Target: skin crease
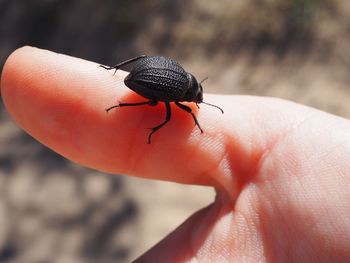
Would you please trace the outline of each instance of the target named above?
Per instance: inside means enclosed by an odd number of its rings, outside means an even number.
[[[105,109],[119,102],[136,102],[146,100],[124,86],[123,80],[127,73],[122,71],[115,73],[99,68],[98,64],[32,47],[25,47],[15,51],[7,60],[1,76],[1,95],[8,112],[21,127],[35,138],[55,151],[79,164],[110,173],[117,173],[189,184],[207,185],[215,187],[217,194],[214,203],[199,211],[142,256],[136,262],[350,262],[350,158],[350,121],[312,108],[279,99],[245,96],[204,95],[204,100],[224,108],[224,115],[214,108],[203,104],[199,110],[189,102],[205,133],[200,133],[189,114],[176,107],[172,107],[172,120],[153,136],[151,145],[147,144],[148,128],[155,126],[165,119],[165,105],[161,103],[154,107],[146,106],[116,109],[106,113]]]

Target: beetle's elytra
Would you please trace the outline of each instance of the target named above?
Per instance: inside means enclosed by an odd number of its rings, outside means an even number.
[[[99,65],[108,70],[114,69],[116,71],[121,67],[130,63],[135,62],[135,66],[125,78],[124,81],[125,85],[140,95],[148,99],[147,101],[135,103],[122,103],[113,106],[106,109],[107,112],[116,107],[147,105],[154,106],[160,101],[165,103],[166,109],[166,118],[164,122],[152,128],[148,138],[148,144],[150,144],[152,135],[166,124],[171,118],[171,111],[170,102],[174,102],[176,106],[191,114],[195,123],[203,134],[203,131],[190,107],[180,103],[184,101],[196,103],[197,107],[200,102],[217,108],[223,113],[224,113],[222,109],[215,105],[203,102],[203,90],[201,84],[204,80],[199,83],[193,75],[187,72],[176,62],[169,58],[161,56],[150,56],[142,55],[122,62],[113,66],[109,66]]]

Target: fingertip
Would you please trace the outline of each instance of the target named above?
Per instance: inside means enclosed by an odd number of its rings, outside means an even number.
[[[37,68],[33,68],[31,64],[33,60],[33,55],[38,52],[39,49],[29,46],[23,46],[13,51],[6,60],[3,69],[1,76],[1,95],[5,106],[10,115],[21,125],[22,120],[27,119],[19,109],[18,105],[23,104],[22,95],[26,94],[31,93],[30,87],[31,87],[33,83],[33,79],[29,71],[37,72]],[[36,75],[34,72],[32,75]],[[37,65],[40,67],[40,64]]]
[[[99,144],[99,138],[104,138],[102,130],[110,131],[111,121],[111,116],[107,116],[105,111],[106,106],[115,104],[115,99],[119,96],[123,96],[127,91],[122,81],[126,73],[120,70],[114,77],[107,71],[99,67],[96,63],[37,48],[26,46],[16,50],[7,58],[1,78],[1,92],[5,106],[12,117],[21,127],[39,141],[70,159],[88,166],[109,170],[105,165],[99,165],[106,154],[99,154],[100,160],[89,148],[103,148]]]
[[[4,64],[3,69],[1,74],[0,91],[5,104],[8,98],[7,94],[9,87],[10,87],[16,73],[16,69],[15,65],[16,65],[18,60],[21,58],[23,53],[32,48],[33,47],[27,46],[23,46],[13,51],[6,60]]]

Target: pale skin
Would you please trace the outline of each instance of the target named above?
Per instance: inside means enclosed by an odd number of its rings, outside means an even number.
[[[165,105],[116,108],[107,113],[105,109],[119,102],[136,102],[145,100],[123,85],[123,79],[127,73],[119,70],[115,75],[92,62],[30,47],[25,47],[15,51],[6,62],[1,79],[1,95],[8,112],[19,125],[36,139],[72,161],[104,172],[177,182],[187,184],[214,186],[217,194],[214,203],[197,212],[164,239],[139,258],[135,262],[350,262],[350,124],[348,120],[315,109],[279,99],[245,96],[210,95],[204,93],[204,100],[222,107],[226,113],[222,115],[217,109],[204,105],[198,110],[194,104],[185,104],[192,108],[204,131],[202,135],[195,125],[191,116],[177,107],[172,107],[172,120],[154,135],[151,144],[147,144],[148,128],[161,123],[165,116]]]

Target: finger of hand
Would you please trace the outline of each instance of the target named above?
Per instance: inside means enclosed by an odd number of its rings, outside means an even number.
[[[205,132],[202,136],[194,124],[193,119],[187,112],[172,106],[172,120],[153,136],[151,145],[147,144],[148,127],[153,127],[165,120],[165,108],[162,102],[155,107],[145,106],[118,108],[105,112],[107,108],[122,102],[138,102],[147,100],[126,87],[123,82],[127,72],[118,70],[115,75],[94,63],[60,54],[31,47],[25,47],[17,50],[9,57],[4,67],[1,82],[2,96],[7,109],[20,126],[35,138],[55,151],[72,160],[83,165],[111,173],[121,173],[186,183],[212,184],[211,180],[206,174],[217,167],[225,151],[222,141],[222,135],[215,119],[222,118],[222,113],[211,109],[198,112],[196,107],[192,107]],[[209,117],[208,111],[213,111],[215,118]]]

